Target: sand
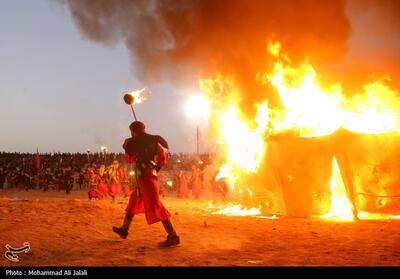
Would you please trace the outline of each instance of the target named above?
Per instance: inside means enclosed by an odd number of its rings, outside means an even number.
[[[400,220],[337,222],[315,218],[293,218],[281,216],[277,219],[264,219],[253,217],[237,217],[214,215],[207,208],[207,201],[187,199],[181,200],[171,197],[162,200],[173,215],[172,221],[181,238],[181,246],[162,250],[157,247],[158,242],[165,239],[165,233],[160,222],[150,226],[145,222],[144,215],[135,216],[128,238],[124,241],[112,232],[112,226],[121,224],[128,199],[121,198],[113,204],[110,200],[89,201],[85,191],[76,191],[67,196],[64,192],[16,191],[0,192],[0,266],[169,266],[369,266],[400,266]],[[21,247],[25,241],[30,243],[30,252],[18,254],[20,262],[11,262],[5,258],[6,244],[16,247]]]

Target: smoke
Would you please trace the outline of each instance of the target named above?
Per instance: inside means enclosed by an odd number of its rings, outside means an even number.
[[[309,55],[312,63],[329,82],[343,81],[357,88],[373,73],[379,76],[385,69],[395,73],[399,72],[400,59],[399,48],[400,9],[398,0],[282,0],[278,1],[268,0],[156,0],[66,0],[66,4],[78,28],[85,37],[92,41],[112,46],[117,43],[124,43],[129,50],[134,75],[145,83],[150,84],[167,81],[175,86],[196,87],[199,77],[211,76],[218,72],[233,77],[243,92],[242,103],[245,113],[254,113],[253,103],[268,97],[270,101],[274,101],[274,95],[269,88],[261,87],[255,80],[256,73],[265,70],[268,62],[267,45],[268,40],[273,39],[281,42],[284,50],[295,63]]]
[[[400,87],[400,1],[396,0],[352,0],[348,2],[346,9],[353,31],[348,43],[349,49],[346,56],[343,61],[343,66],[338,69],[354,80],[358,80],[361,85],[369,79],[373,79],[381,76],[385,74],[389,74],[395,87]]]
[[[345,54],[347,41],[350,34],[350,25],[345,13],[345,0],[328,1],[310,0],[285,0],[281,1],[255,0],[250,1],[244,0],[135,0],[87,0],[75,1],[71,0],[66,2],[73,19],[84,36],[93,41],[110,45],[122,41],[130,51],[136,75],[145,82],[171,79],[176,81],[193,82],[200,75],[219,71],[232,73],[244,83],[254,79],[254,73],[264,67],[267,41],[272,38],[282,41],[289,53],[293,57],[302,57],[313,52],[315,60],[328,61],[335,61]]]

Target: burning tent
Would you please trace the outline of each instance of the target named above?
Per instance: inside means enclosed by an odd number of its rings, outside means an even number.
[[[350,190],[352,196],[352,200],[357,211],[362,211],[392,214],[400,214],[400,166],[398,158],[400,157],[400,133],[388,133],[377,135],[346,133],[337,138],[335,144],[339,160],[345,183]]]
[[[272,138],[268,144],[269,148],[265,163],[261,166],[259,172],[264,174],[260,183],[273,190],[283,202],[276,201],[282,208],[276,207],[270,209],[280,211],[292,216],[301,216],[320,215],[328,217],[337,217],[345,219],[351,219],[357,216],[359,212],[394,214],[400,214],[400,183],[398,158],[400,154],[400,135],[391,133],[380,135],[372,135],[352,133],[343,129],[331,135],[318,138],[302,138],[290,136]]]
[[[280,197],[283,201],[285,208],[281,208],[280,211],[293,216],[308,216],[314,214],[323,214],[328,208],[324,208],[324,204],[329,205],[329,181],[332,170],[332,165],[333,151],[330,147],[330,137],[314,138],[302,138],[290,136],[272,138],[269,143],[269,148],[265,163],[259,171],[261,173],[270,173],[274,174],[263,179],[259,182],[267,187],[275,182],[274,190],[281,189],[280,193]]]

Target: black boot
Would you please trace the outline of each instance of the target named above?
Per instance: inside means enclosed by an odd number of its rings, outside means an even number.
[[[125,216],[124,221],[122,227],[115,227],[115,226],[112,228],[114,232],[118,234],[121,238],[126,239],[128,235],[128,233],[129,227],[132,221],[133,217],[133,215],[128,213]]]
[[[169,219],[164,221],[162,221],[162,223],[165,229],[168,234],[167,239],[164,241],[159,243],[159,247],[162,248],[166,248],[176,246],[180,244],[180,239],[173,228],[172,224]]]

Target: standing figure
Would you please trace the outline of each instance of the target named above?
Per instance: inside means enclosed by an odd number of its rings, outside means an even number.
[[[65,170],[62,177],[62,183],[65,188],[66,194],[70,194],[70,193],[73,188],[73,174],[72,170],[68,169],[69,170]]]
[[[102,177],[106,176],[106,168],[104,164],[101,164],[99,168],[98,175],[99,173],[100,178],[104,178]]]
[[[103,199],[101,198],[106,197],[108,196],[108,187],[106,181],[104,177],[100,178],[97,188],[99,193],[99,199]]]
[[[178,175],[179,187],[178,185],[177,197],[181,199],[189,197],[187,177],[184,171],[180,170]]]
[[[105,165],[101,164],[103,165],[100,165],[98,175],[98,183],[97,187],[99,194],[100,199],[102,199],[104,197],[108,196],[108,192],[109,192],[108,186],[106,182],[107,180],[107,175]]]
[[[0,169],[0,192],[2,192],[4,184],[5,184],[6,179],[6,175],[5,171],[2,170],[4,169]]]
[[[115,201],[115,198],[118,197],[118,196],[120,192],[120,179],[121,175],[119,167],[119,162],[116,160],[114,160],[112,164],[109,168],[107,172],[107,173],[109,177],[109,193],[108,193],[112,198],[113,201]]]
[[[90,167],[88,167],[86,174],[86,179],[87,187],[88,189],[92,189],[94,187],[93,183],[94,184],[96,183],[95,179],[96,175],[94,168]]]
[[[219,196],[222,196],[222,199],[226,199],[228,195],[229,189],[227,182],[225,178],[220,178],[217,180],[215,179],[213,187],[214,188],[214,192]]]
[[[144,213],[148,224],[152,224],[161,221],[167,234],[167,239],[159,244],[160,248],[175,246],[180,243],[180,239],[174,229],[170,220],[171,216],[170,212],[166,209],[160,200],[159,191],[157,184],[157,176],[161,169],[166,163],[166,154],[162,147],[168,148],[167,142],[160,136],[150,135],[145,132],[145,126],[142,122],[136,121],[129,126],[132,137],[125,140],[123,147],[126,154],[127,163],[134,163],[135,171],[135,176],[137,183],[137,189],[131,193],[128,205],[126,209],[126,213],[122,227],[113,227],[113,231],[118,234],[121,238],[127,238],[129,227],[135,214]]]
[[[81,190],[84,184],[85,177],[84,176],[81,170],[79,173],[79,177],[78,181],[79,189]]]
[[[121,185],[123,190],[124,196],[125,198],[130,196],[131,192],[130,183],[130,175],[127,167],[125,167],[121,169]]]
[[[213,177],[214,171],[213,172],[213,167],[210,163],[210,165],[207,165],[203,171],[203,196],[208,199],[211,199],[213,196],[212,191],[213,193],[213,186],[212,184],[214,176]]]
[[[158,175],[158,181],[159,193],[162,198],[165,198],[168,194],[168,190],[166,185],[167,181],[167,180],[164,174],[160,172]]]
[[[196,199],[198,199],[200,195],[201,191],[202,182],[201,181],[201,174],[200,170],[197,166],[193,165],[192,168],[191,183],[190,181],[192,188],[192,196]]]

